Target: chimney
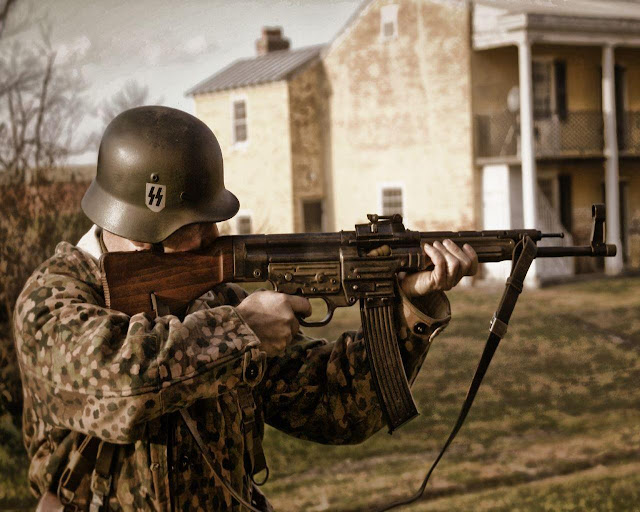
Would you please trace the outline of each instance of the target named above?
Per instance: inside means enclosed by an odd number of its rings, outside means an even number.
[[[290,49],[290,40],[282,37],[282,27],[262,27],[262,34],[260,39],[256,40],[256,51],[259,56],[267,54],[274,51]]]

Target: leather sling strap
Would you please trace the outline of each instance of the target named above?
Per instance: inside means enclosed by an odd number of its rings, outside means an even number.
[[[215,468],[215,464],[208,450],[208,448],[204,442],[198,431],[196,423],[186,409],[182,409],[180,412],[183,419],[188,429],[199,448],[205,461],[215,477],[220,483],[231,495],[235,500],[250,511],[253,512],[263,512],[246,501],[231,485],[228,481],[221,477],[217,470]]]
[[[536,257],[537,246],[529,237],[525,237],[514,250],[514,261],[510,276],[507,280],[505,289],[497,310],[490,324],[490,333],[480,360],[461,410],[452,431],[437,457],[428,471],[419,489],[414,495],[394,502],[376,510],[382,512],[401,506],[411,504],[421,498],[432,473],[461,428],[470,410],[482,381],[502,337],[506,334],[508,323],[515,307],[519,295],[522,291],[524,280],[531,264]]]
[[[360,304],[361,317],[365,346],[370,365],[370,370],[382,411],[391,433],[403,424],[415,417],[418,413],[405,372],[396,334],[393,299],[388,297],[361,299]],[[394,282],[389,285],[394,287]]]

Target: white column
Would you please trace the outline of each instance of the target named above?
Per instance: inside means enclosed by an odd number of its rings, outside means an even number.
[[[617,245],[618,249],[616,257],[610,258],[605,258],[605,269],[607,274],[619,274],[623,267],[620,222],[618,149],[616,118],[615,87],[615,54],[613,45],[604,45],[602,55],[602,102],[604,126],[605,183],[605,198],[607,211],[606,216],[606,242]]]
[[[536,228],[538,223],[536,193],[537,195],[537,178],[534,139],[533,110],[533,94],[532,71],[531,43],[526,39],[519,43],[518,48],[520,107],[520,124],[521,156],[523,203],[523,211],[524,229],[531,229]],[[536,283],[537,273],[535,259],[526,278],[532,284]]]

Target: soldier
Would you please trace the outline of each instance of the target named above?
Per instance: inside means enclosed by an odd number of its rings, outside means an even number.
[[[53,256],[39,267],[28,280],[15,308],[14,330],[24,389],[24,439],[30,458],[29,481],[42,510],[192,510],[272,509],[254,482],[267,467],[260,443],[265,422],[299,438],[334,444],[361,442],[382,427],[383,420],[369,372],[361,331],[346,332],[332,343],[301,334],[295,314],[308,315],[312,311],[308,300],[266,290],[248,295],[234,283],[221,285],[194,302],[182,316],[128,315],[106,308],[98,258],[107,251],[135,251],[154,247],[167,252],[192,250],[208,246],[219,234],[215,223],[231,218],[239,209],[238,199],[224,187],[222,154],[214,134],[196,117],[166,107],[141,107],[119,114],[106,129],[99,150],[97,175],[82,200],[83,210],[95,224],[76,246],[60,242]],[[471,247],[460,248],[449,241],[424,248],[436,268],[400,279],[396,315],[400,326],[398,337],[408,379],[413,383],[434,336],[448,324],[451,310],[443,292],[477,270],[477,256]],[[424,324],[416,333],[412,326]]]

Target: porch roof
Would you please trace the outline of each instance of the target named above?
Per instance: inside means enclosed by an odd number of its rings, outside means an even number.
[[[590,0],[551,0],[543,4],[510,0],[478,0],[474,2],[473,19],[473,49],[480,50],[515,45],[526,39],[534,44],[586,45],[597,46],[606,45],[640,47],[640,3],[621,0],[614,0],[603,3]]]

